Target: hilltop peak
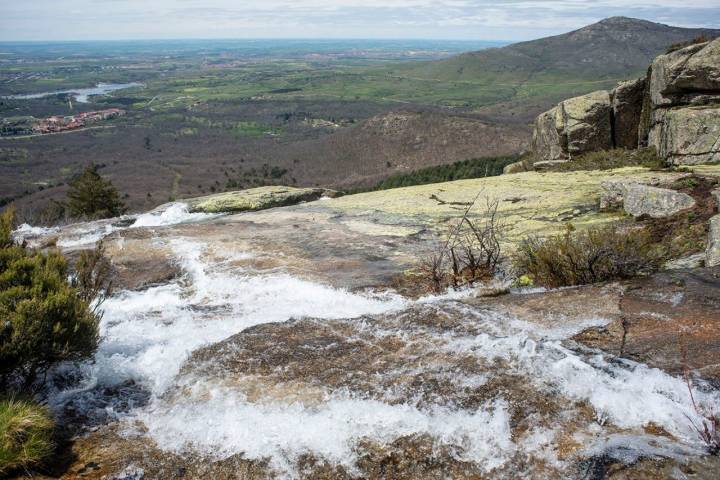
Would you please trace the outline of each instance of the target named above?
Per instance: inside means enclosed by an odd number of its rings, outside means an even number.
[[[588,27],[591,27],[595,25],[636,25],[640,24],[645,25],[665,25],[645,20],[636,18],[621,16],[611,16],[613,17],[608,17],[594,24],[589,25]]]

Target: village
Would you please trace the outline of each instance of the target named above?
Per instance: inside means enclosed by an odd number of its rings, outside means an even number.
[[[67,131],[79,129],[100,121],[112,119],[125,115],[125,110],[114,108],[80,113],[74,115],[66,116],[58,115],[40,119],[36,119],[31,116],[0,119],[0,137],[26,135],[40,135]]]
[[[69,116],[54,116],[38,120],[32,127],[32,133],[37,134],[45,134],[54,133],[82,128],[92,123],[119,117],[125,114],[125,110],[115,108],[101,110],[81,113]]]

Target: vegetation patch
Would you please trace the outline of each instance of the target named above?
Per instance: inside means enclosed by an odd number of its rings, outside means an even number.
[[[0,475],[4,475],[19,469],[25,469],[37,464],[53,452],[53,435],[54,423],[48,409],[34,402],[11,398],[0,400]]]
[[[14,215],[13,210],[8,210],[0,216],[0,317],[3,321],[0,337],[0,388],[30,388],[39,375],[57,362],[79,360],[92,355],[98,344],[98,317],[91,309],[90,302],[82,298],[81,292],[68,282],[68,264],[59,252],[52,251],[47,253],[37,252],[15,244],[11,237]]]
[[[652,147],[634,150],[614,149],[605,151],[589,152],[574,158],[570,161],[553,165],[548,167],[547,171],[563,172],[587,170],[607,170],[631,166],[640,166],[653,169],[663,168],[665,166],[663,160],[658,156],[656,150]]]
[[[681,179],[672,184],[670,188],[689,195],[694,198],[696,204],[691,210],[663,219],[649,219],[643,222],[653,238],[664,247],[669,258],[677,258],[705,250],[708,233],[709,220],[719,211],[711,192],[718,187],[718,179],[694,175]]]
[[[384,190],[388,189],[428,184],[483,177],[497,176],[502,174],[504,167],[519,160],[519,156],[501,156],[499,157],[486,157],[461,161],[450,164],[424,168],[411,173],[393,175],[372,187],[353,191],[355,193]]]
[[[648,230],[644,228],[635,228],[625,225],[616,225],[592,228],[582,231],[578,231],[569,223],[564,233],[546,238],[535,236],[525,238],[520,244],[513,257],[513,266],[518,277],[526,276],[535,285],[551,288],[580,285],[630,278],[643,274],[648,274],[658,270],[666,259],[664,250],[656,243]]]
[[[112,183],[101,176],[97,165],[92,164],[87,166],[83,173],[70,184],[70,190],[68,194],[68,202],[67,206],[70,214],[77,218],[93,219],[115,217],[123,214],[126,210],[117,190]]]
[[[445,239],[438,239],[435,248],[417,264],[417,268],[401,279],[397,279],[396,285],[401,291],[410,292],[405,281],[411,281],[422,286],[424,291],[439,293],[448,288],[456,289],[469,286],[494,278],[501,270],[500,266],[503,260],[501,242],[505,229],[505,225],[498,212],[499,201],[487,198],[483,200],[479,219],[471,219],[468,215],[478,202],[479,195],[468,205],[459,221],[451,227]]]
[[[670,45],[667,49],[665,53],[668,54],[681,49],[689,46],[708,42],[714,39],[704,34],[698,36],[686,41],[680,42]]]

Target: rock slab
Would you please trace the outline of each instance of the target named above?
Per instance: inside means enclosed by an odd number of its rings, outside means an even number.
[[[268,186],[238,191],[228,192],[208,196],[185,200],[191,212],[214,213],[227,213],[232,212],[255,211],[281,206],[294,205],[303,202],[318,200],[322,197],[334,197],[338,195],[336,191],[319,188],[301,188],[274,186]]]

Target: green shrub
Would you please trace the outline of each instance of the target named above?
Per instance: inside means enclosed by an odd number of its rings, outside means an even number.
[[[81,298],[77,289],[69,283],[67,263],[59,252],[40,253],[14,244],[8,232],[12,228],[14,212],[9,210],[0,215],[0,320],[0,386],[17,385],[30,386],[40,372],[58,362],[77,360],[90,356],[96,350],[98,339],[98,318],[90,308],[89,301]]]
[[[570,224],[565,233],[544,239],[537,237],[528,237],[521,242],[513,259],[514,270],[518,276],[525,275],[529,276],[535,285],[554,288],[623,279],[655,271],[660,268],[665,256],[646,229],[627,229],[616,225],[576,232]]]
[[[93,219],[114,217],[123,214],[126,210],[125,206],[121,200],[117,190],[110,181],[106,180],[99,174],[97,165],[90,164],[80,176],[70,183],[70,189],[68,193],[68,210],[71,215],[78,218],[88,218]]]
[[[36,464],[48,456],[53,450],[52,438],[54,425],[48,409],[33,402],[14,399],[0,400],[0,475],[4,475],[14,470],[29,467]]]

